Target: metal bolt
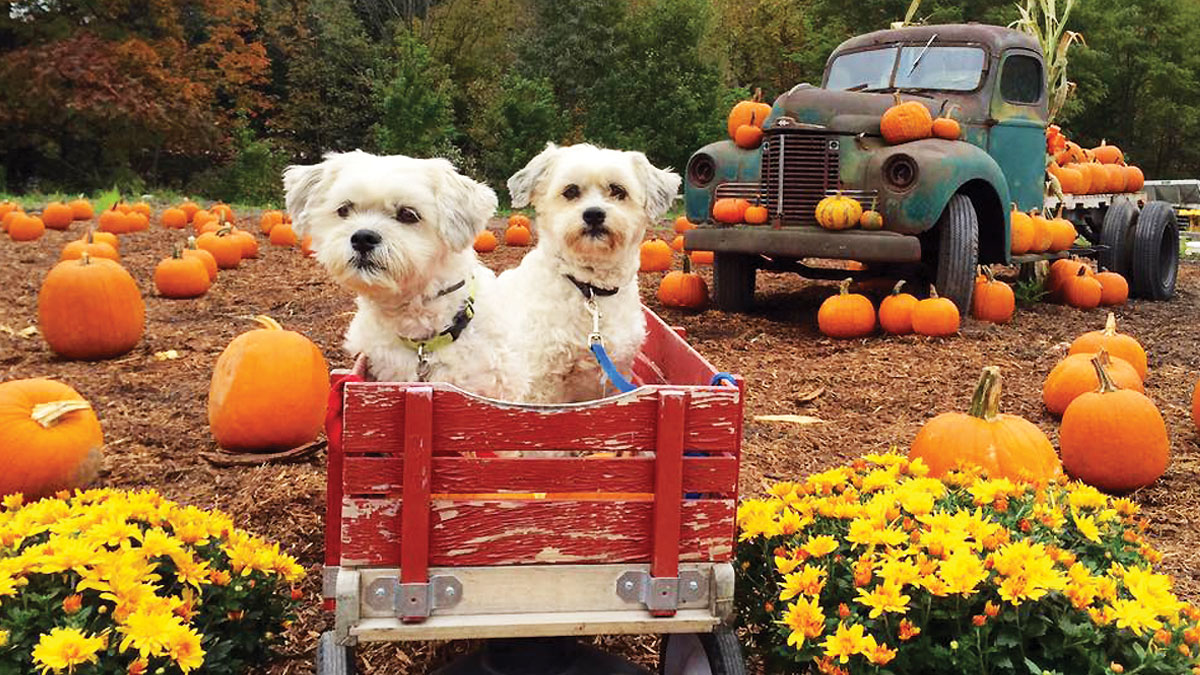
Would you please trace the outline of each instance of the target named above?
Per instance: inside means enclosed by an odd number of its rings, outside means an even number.
[[[634,583],[630,580],[626,580],[623,585],[625,590],[630,591],[634,589]]]
[[[383,587],[379,587],[373,592],[377,598],[384,598],[387,594],[387,590]]]
[[[456,595],[456,591],[454,587],[448,587],[444,590],[445,595],[452,598]]]
[[[697,582],[693,580],[689,582],[688,586],[690,591],[697,591],[699,587],[698,582]]]

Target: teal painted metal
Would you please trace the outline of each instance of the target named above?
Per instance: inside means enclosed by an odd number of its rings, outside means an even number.
[[[991,129],[988,149],[991,156],[1003,172],[1003,181],[1007,186],[1011,199],[1023,211],[1041,207],[1044,202],[1045,149],[1046,145],[1044,123],[1020,118],[1011,118],[1000,122]]]
[[[689,167],[697,156],[708,155],[715,162],[715,177],[705,185],[699,186],[693,183],[690,176],[684,177],[684,193],[686,213],[689,220],[697,224],[711,222],[711,209],[714,198],[713,194],[718,185],[725,183],[758,183],[760,179],[761,161],[761,150],[756,148],[751,150],[741,148],[728,139],[704,146],[689,159]]]

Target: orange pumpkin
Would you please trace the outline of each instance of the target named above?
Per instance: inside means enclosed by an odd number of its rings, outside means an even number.
[[[974,288],[972,303],[972,316],[978,320],[1001,324],[1011,321],[1015,308],[1015,294],[1009,285],[996,279],[990,267],[983,266],[984,276],[982,283],[978,280]]]
[[[852,279],[847,278],[839,285],[839,294],[828,297],[821,305],[818,312],[818,326],[821,333],[827,336],[837,338],[856,338],[868,336],[874,332],[876,323],[875,307],[865,295],[848,293]]]
[[[15,215],[10,221],[8,227],[8,234],[13,241],[34,241],[42,237],[46,228],[41,218],[18,212]]]
[[[640,246],[640,272],[658,272],[670,270],[672,265],[673,253],[670,246],[664,241],[657,239],[652,239],[643,242]]]
[[[276,210],[269,210],[263,212],[260,218],[260,231],[265,235],[269,235],[271,229],[275,226],[283,223],[283,212]]]
[[[744,215],[744,219],[747,224],[765,224],[769,217],[768,209],[764,206],[757,204],[747,207]]]
[[[880,325],[885,332],[896,335],[902,335],[912,333],[912,312],[919,300],[911,294],[900,292],[905,280],[900,280],[895,285],[891,293],[880,304],[878,315]]]
[[[313,257],[316,255],[316,251],[313,247],[312,242],[312,236],[308,234],[305,234],[301,242],[301,248],[302,254],[306,257]],[[495,248],[495,236],[493,233],[492,237],[493,243],[492,247]],[[478,245],[478,237],[476,242]]]
[[[1090,173],[1090,189],[1089,194],[1102,194],[1108,192],[1108,174],[1104,165],[1094,162],[1081,165]]]
[[[247,231],[234,228],[230,235],[238,240],[241,245],[241,249],[242,259],[254,259],[258,257],[259,247],[257,240],[254,235]]]
[[[95,242],[108,244],[116,251],[120,251],[119,239],[117,235],[107,232],[94,231],[89,228],[89,233]],[[86,239],[86,236],[80,239]]]
[[[1058,212],[1055,218],[1048,221],[1051,238],[1050,252],[1060,252],[1068,250],[1073,246],[1078,235],[1074,225],[1069,221],[1061,217],[1062,207],[1061,203]]]
[[[295,246],[297,242],[296,235],[291,225],[287,223],[283,223],[272,228],[269,236],[269,240],[272,245],[287,247]]]
[[[931,285],[929,298],[920,301],[914,306],[912,316],[912,326],[915,333],[921,335],[940,337],[952,336],[958,332],[960,325],[960,315],[956,305],[950,299],[938,297],[936,287]]]
[[[758,147],[761,143],[763,135],[763,129],[752,121],[752,123],[739,126],[735,132],[734,139],[736,145],[744,149],[753,149]]]
[[[999,368],[990,366],[985,368],[974,393],[967,413],[949,412],[936,416],[922,427],[913,442],[908,456],[910,460],[921,459],[930,469],[931,477],[940,477],[962,465],[980,466],[991,478],[1025,479],[1048,482],[1061,473],[1061,464],[1048,438],[1037,426],[1018,416],[1000,413],[1001,379]]]
[[[1115,315],[1111,311],[1107,317],[1104,330],[1085,333],[1074,340],[1069,349],[1069,354],[1084,353],[1095,353],[1103,349],[1113,356],[1123,359],[1132,365],[1144,381],[1148,375],[1147,360],[1145,350],[1136,339],[1128,335],[1117,332]]]
[[[685,240],[684,236],[681,234],[675,237],[670,244],[673,251],[680,252],[684,252],[684,246]]]
[[[673,227],[675,234],[682,234],[687,231],[696,228],[695,224],[691,223],[687,216],[679,216],[674,222]]]
[[[11,213],[18,212],[22,210],[19,204],[11,201],[0,202],[0,222]]]
[[[893,145],[931,137],[933,121],[931,113],[923,104],[915,101],[902,102],[898,91],[894,96],[896,104],[886,110],[881,119],[880,126],[881,134],[888,143]]]
[[[770,105],[763,102],[761,89],[756,89],[753,96],[750,100],[744,100],[739,102],[732,108],[727,121],[727,130],[730,138],[736,141],[737,131],[740,127],[746,125],[755,126],[761,129],[765,121],[770,114],[772,109]]]
[[[74,220],[91,220],[94,216],[94,212],[91,203],[86,199],[81,197],[70,202],[68,204],[72,211],[72,216]]]
[[[46,228],[60,231],[68,229],[71,224],[74,220],[74,213],[70,207],[66,204],[61,202],[49,202],[42,212],[41,217]]]
[[[714,252],[698,250],[689,252],[688,257],[692,265],[700,266],[701,265],[712,265],[714,261]]]
[[[1077,189],[1070,192],[1074,194],[1084,195],[1092,193],[1092,175],[1090,170],[1086,168],[1086,165],[1078,163],[1074,163],[1064,166],[1065,169],[1078,172],[1079,178],[1076,184]],[[1063,192],[1067,192],[1066,187]]]
[[[131,210],[126,216],[126,231],[131,232],[146,231],[149,227],[149,221],[148,217],[139,211]]]
[[[1056,260],[1051,264],[1049,273],[1045,282],[1045,288],[1050,298],[1057,302],[1063,302],[1063,288],[1067,280],[1077,275],[1081,269],[1090,274],[1090,269],[1086,264],[1075,258],[1064,258]]]
[[[194,258],[200,261],[207,271],[210,282],[215,280],[218,274],[218,266],[215,258],[209,251],[198,248],[196,238],[194,237],[188,237],[187,244],[183,251],[183,256]]]
[[[1129,293],[1128,281],[1120,274],[1109,271],[1103,271],[1095,275],[1096,280],[1100,282],[1102,290],[1100,304],[1106,306],[1124,305],[1127,300]]]
[[[1124,170],[1126,174],[1125,179],[1125,192],[1137,192],[1142,190],[1144,186],[1144,175],[1141,169],[1135,166],[1125,166]]]
[[[200,297],[211,287],[211,280],[203,263],[195,257],[184,257],[182,247],[177,246],[172,256],[164,259],[156,266],[154,277],[155,286],[161,296],[177,299]]]
[[[161,224],[166,228],[173,229],[184,229],[188,222],[188,218],[186,212],[178,208],[167,208],[162,213],[160,217]]]
[[[104,258],[119,262],[119,252],[108,243],[96,241],[95,234],[90,228],[84,239],[68,242],[64,247],[60,256],[60,261],[79,259],[85,253],[94,258]]]
[[[1114,193],[1121,193],[1126,192],[1126,174],[1124,165],[1110,164],[1103,165],[1106,176],[1106,180],[1107,192]]]
[[[882,214],[876,210],[877,206],[877,199],[873,197],[871,207],[863,211],[859,218],[859,224],[862,229],[867,230],[880,230],[884,227],[884,222]]]
[[[190,223],[199,235],[204,226],[209,223],[214,223],[218,221],[218,217],[207,210],[200,209],[193,212]]]
[[[933,120],[931,127],[931,132],[933,137],[949,140],[958,140],[961,136],[962,131],[960,123],[951,116],[955,106],[949,106],[944,113],[944,114]]]
[[[485,229],[478,234],[474,241],[473,247],[476,252],[483,253],[491,252],[497,248],[498,244],[498,240],[496,236],[491,230]],[[305,240],[311,243],[311,240],[307,235]]]
[[[1091,150],[1096,161],[1102,164],[1111,165],[1120,164],[1124,163],[1124,156],[1120,149],[1114,145],[1108,145],[1105,139],[1100,145]]]
[[[84,487],[96,477],[102,464],[103,434],[95,413],[87,401],[68,385],[49,379],[21,379],[0,383],[0,464],[5,468],[0,473],[0,496],[21,492],[27,502],[51,495],[58,491]]]
[[[118,204],[114,204],[113,207],[102,212],[99,217],[99,230],[103,232],[109,232],[115,234],[122,234],[129,231],[126,214],[118,208]]]
[[[192,222],[196,213],[201,210],[198,204],[190,200],[182,203],[177,207],[181,210],[184,211],[188,218],[188,222]]]
[[[264,328],[249,331],[236,337],[217,359],[210,386],[208,401],[209,428],[220,447],[231,450],[264,451],[292,448],[314,441],[323,425],[330,386],[329,371],[320,349],[304,335],[286,330],[269,317],[262,316],[255,318]]]
[[[524,214],[518,213],[512,213],[507,220],[508,227],[519,226],[527,229],[531,229],[532,225],[530,218]]]
[[[708,291],[707,284],[701,276],[692,272],[690,259],[685,255],[682,271],[676,270],[664,275],[657,290],[657,297],[664,306],[695,309],[703,308],[708,302]]]
[[[1059,169],[1056,175],[1059,180],[1060,186],[1062,190],[1065,194],[1082,194],[1085,192],[1083,188],[1083,177],[1081,171],[1070,166],[1066,166]]]
[[[152,210],[149,204],[145,202],[138,202],[130,205],[130,211],[144,215],[148,220],[152,215]]]
[[[1164,473],[1169,461],[1169,440],[1165,423],[1161,414],[1150,399],[1134,390],[1117,388],[1097,354],[1092,360],[1100,385],[1097,391],[1082,394],[1071,402],[1063,414],[1059,435],[1063,466],[1070,476],[1107,492],[1125,493],[1151,484]]]
[[[508,246],[526,247],[530,245],[532,240],[531,233],[528,227],[520,224],[515,224],[510,226],[505,230],[504,239],[504,243]]]
[[[1080,269],[1074,277],[1070,277],[1063,282],[1062,295],[1065,302],[1070,306],[1083,309],[1090,309],[1099,306],[1102,296],[1102,286],[1087,269]]]
[[[84,254],[80,259],[60,262],[45,276],[38,295],[38,312],[39,330],[51,349],[61,357],[73,360],[96,360],[115,357],[128,352],[140,341],[144,328],[144,304],[135,280],[122,266],[113,261]]]
[[[1035,233],[1032,219],[1026,214],[1018,210],[1014,202],[1010,214],[1010,250],[1013,255],[1019,255],[1027,253],[1034,247]]]
[[[750,207],[749,201],[745,199],[735,198],[722,198],[716,200],[713,205],[713,218],[719,222],[729,224],[735,224],[744,222],[746,212]]]
[[[1033,227],[1033,240],[1031,246],[1030,252],[1037,253],[1045,252],[1049,250],[1053,242],[1051,227],[1049,221],[1034,210],[1030,210],[1029,217]]]
[[[1073,400],[1082,394],[1097,390],[1099,382],[1092,360],[1098,354],[1088,353],[1078,353],[1066,357],[1051,370],[1044,383],[1042,393],[1042,400],[1047,409],[1054,415],[1061,416]],[[1144,393],[1144,386],[1134,367],[1123,359],[1112,357],[1101,349],[1102,359],[1110,376],[1120,388],[1133,390]]]
[[[208,211],[217,217],[222,223],[230,223],[235,221],[235,216],[233,210],[229,205],[222,203],[217,203],[212,205],[208,209]]]
[[[220,230],[203,234],[197,238],[197,247],[206,250],[211,253],[220,269],[230,269],[238,267],[242,258],[242,244],[240,240],[232,235],[232,228],[226,227]]]

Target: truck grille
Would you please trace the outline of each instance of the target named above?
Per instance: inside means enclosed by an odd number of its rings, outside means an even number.
[[[818,202],[827,195],[836,192],[839,186],[840,172],[839,152],[841,142],[852,142],[849,136],[795,129],[783,131],[772,130],[765,135],[762,154],[761,176],[763,201],[773,217],[782,217],[783,222],[789,224],[815,224],[815,209]]]

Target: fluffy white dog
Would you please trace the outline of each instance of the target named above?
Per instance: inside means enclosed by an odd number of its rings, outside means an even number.
[[[522,335],[513,343],[522,349],[522,361],[532,380],[527,400],[538,402],[572,402],[594,399],[604,395],[606,381],[589,347],[589,336],[593,331],[593,309],[600,314],[598,333],[616,366],[627,376],[645,338],[645,321],[641,310],[638,284],[639,250],[646,228],[670,208],[682,181],[676,173],[653,167],[644,154],[599,148],[588,144],[561,147],[552,144],[507,181],[514,208],[532,204],[536,211],[537,245],[517,267],[501,274],[497,282],[506,297],[521,300],[511,311],[520,315]]]
[[[345,348],[352,355],[365,355],[372,377],[387,381],[444,381],[483,396],[518,401],[526,394],[529,379],[511,340],[517,331],[514,316],[497,300],[495,274],[479,263],[471,244],[497,208],[497,197],[490,188],[463,176],[446,160],[374,155],[357,151],[327,154],[319,165],[288,167],[284,173],[287,207],[293,215],[299,234],[311,234],[317,259],[338,283],[357,293],[357,311],[346,333]]]

